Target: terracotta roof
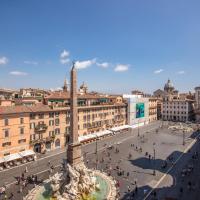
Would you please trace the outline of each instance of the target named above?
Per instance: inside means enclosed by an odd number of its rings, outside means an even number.
[[[29,106],[30,111],[33,112],[48,112],[53,110],[47,105],[45,105],[41,103],[42,104],[38,104],[31,106]]]
[[[1,107],[0,108],[0,115],[7,114],[22,113],[29,113],[30,111],[30,109],[26,106],[3,106]]]
[[[85,94],[78,94],[78,98],[83,99],[90,99],[105,98],[116,98],[116,96],[106,95],[102,94],[101,96],[101,94],[87,93]],[[44,98],[48,99],[65,99],[65,100],[70,98],[70,92],[67,92],[60,91],[56,92],[53,92],[49,95]]]
[[[39,104],[35,104],[37,105],[31,106],[20,105],[18,106],[0,106],[0,115],[7,114],[24,113],[41,112],[45,112],[52,111],[52,109],[47,105]]]
[[[44,98],[49,99],[69,99],[70,97],[70,93],[68,92],[59,91],[57,92],[51,92],[50,95],[49,95]]]

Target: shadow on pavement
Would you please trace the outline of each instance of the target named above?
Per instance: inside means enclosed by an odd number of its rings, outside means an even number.
[[[160,171],[158,172],[166,173],[171,176],[173,181],[172,186],[168,187],[164,187],[158,188],[160,187],[154,189],[148,185],[143,186],[137,188],[137,191],[134,189],[128,193],[128,192],[123,195],[122,200],[142,200],[149,193],[147,200],[180,200],[178,199],[185,200],[191,199],[194,200],[199,200],[198,193],[200,191],[196,191],[188,189],[188,181],[192,176],[186,175],[183,181],[182,174],[182,170],[188,167],[192,162],[195,168],[197,168],[197,171],[200,171],[198,163],[195,166],[195,161],[193,157],[195,152],[200,151],[197,147],[199,144],[198,139],[188,152],[184,153],[177,151],[172,152],[167,158],[167,167],[163,168],[162,166],[166,161],[161,159],[155,159],[155,161],[146,157],[139,158],[134,160],[129,160],[133,165],[138,167],[144,170],[152,170],[152,173],[148,173],[153,175],[153,170]],[[198,133],[194,132],[191,136],[191,138],[195,138]],[[142,170],[134,171],[134,172],[147,174],[147,172],[142,172]],[[175,161],[182,155],[181,159],[179,160],[177,164],[174,165]],[[200,155],[195,159],[200,160]],[[199,184],[198,188],[200,188],[200,183],[198,179]],[[184,188],[182,192],[180,188]],[[180,162],[184,164],[178,163]],[[182,180],[184,183],[183,185]]]

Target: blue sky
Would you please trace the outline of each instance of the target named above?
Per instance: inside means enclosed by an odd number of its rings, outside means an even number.
[[[102,91],[112,93],[127,93],[134,89],[139,89],[147,92],[151,92],[162,87],[169,77],[179,91],[192,91],[194,87],[200,85],[199,77],[200,71],[200,11],[200,0],[99,0],[41,0],[21,0],[17,1],[11,0],[0,0],[0,87],[11,88],[29,87],[50,88],[57,88],[62,86],[65,75],[69,80],[69,72],[72,60],[77,60],[79,84],[84,81],[88,84],[90,90]]]

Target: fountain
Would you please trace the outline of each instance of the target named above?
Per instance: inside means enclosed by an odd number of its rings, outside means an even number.
[[[53,176],[43,185],[33,189],[25,199],[26,200],[105,200],[117,200],[117,194],[115,184],[115,180],[111,177],[97,170],[92,170],[87,168],[83,162],[83,158],[81,154],[81,145],[78,139],[78,120],[77,97],[77,82],[75,64],[74,62],[71,71],[71,86],[70,95],[71,99],[70,104],[70,126],[71,130],[70,135],[70,139],[67,151],[67,164],[63,165],[63,173],[57,173]]]

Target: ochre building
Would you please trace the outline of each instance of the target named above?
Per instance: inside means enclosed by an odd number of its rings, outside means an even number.
[[[70,131],[70,110],[69,103],[70,105],[69,92],[65,90],[65,91],[54,92],[44,98],[44,103],[40,103],[30,106],[23,105],[13,106],[0,106],[0,157],[11,154],[30,149],[32,149],[36,152],[42,152],[64,147],[68,141],[68,135]],[[115,127],[124,125],[127,123],[126,108],[127,107],[121,96],[102,95],[94,93],[85,93],[84,91],[80,91],[78,97],[78,132],[79,136],[101,131]]]

